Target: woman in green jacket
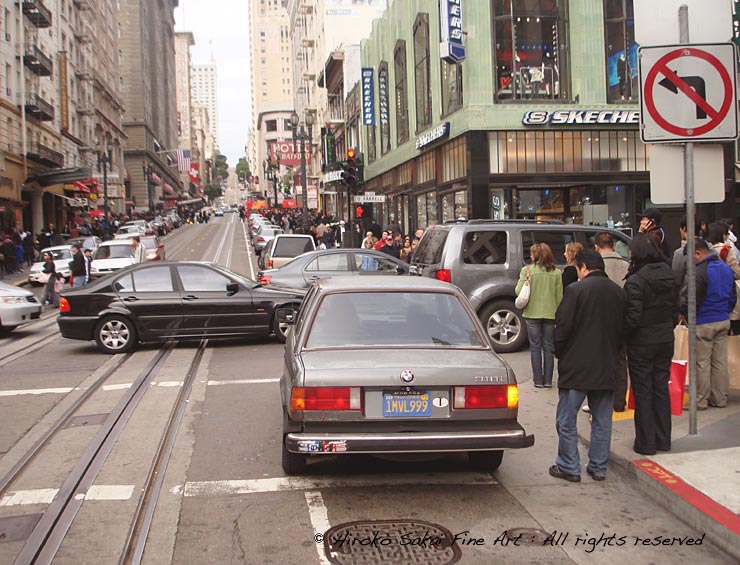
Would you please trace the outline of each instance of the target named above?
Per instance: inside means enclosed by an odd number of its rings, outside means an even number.
[[[528,333],[534,385],[538,388],[551,388],[554,368],[554,338],[555,314],[563,296],[562,275],[556,267],[552,251],[546,243],[533,244],[530,249],[531,265],[522,268],[516,290],[517,296],[527,280],[529,280],[530,290],[529,302],[523,311]]]

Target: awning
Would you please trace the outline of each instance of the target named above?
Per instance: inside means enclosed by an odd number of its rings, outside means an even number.
[[[74,190],[75,192],[79,192],[87,194],[91,193],[90,192],[90,190],[86,185],[79,181],[75,181],[73,184]]]
[[[60,184],[72,183],[76,181],[84,181],[92,176],[90,167],[77,167],[75,168],[60,169],[30,176],[26,179],[24,184],[37,183],[41,188]]]
[[[163,183],[163,190],[167,195],[176,196],[176,192],[172,186],[167,183]]]
[[[202,198],[193,198],[193,199],[177,201],[179,205],[183,205],[195,203],[201,203],[203,202]]]

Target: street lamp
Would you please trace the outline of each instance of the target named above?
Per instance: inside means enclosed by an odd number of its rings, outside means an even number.
[[[279,176],[280,158],[280,153],[278,152],[275,159],[269,158],[263,161],[263,171],[265,179],[273,184],[268,184],[266,195],[268,210],[270,207],[270,190],[274,191],[275,204],[276,206],[278,201],[277,196],[277,180]],[[279,171],[277,176],[274,171]]]
[[[303,195],[302,202],[302,210],[304,231],[308,232],[308,195],[305,147],[306,140],[308,140],[309,148],[312,148],[312,137],[313,117],[311,113],[307,112],[305,116],[305,124],[307,131],[304,127],[304,124],[299,124],[300,119],[297,113],[293,111],[290,120],[293,132],[293,144],[294,152],[296,149],[296,141],[300,141],[301,169],[301,178]]]
[[[104,195],[103,193],[104,203],[104,233],[108,234],[109,228],[109,210],[108,191],[107,176],[108,168],[112,163],[112,149],[110,145],[106,145],[105,150],[101,151],[100,143],[98,139],[97,146],[97,165],[99,171],[102,164],[103,175]]]
[[[150,164],[144,160],[142,163],[142,168],[145,179],[147,191],[147,200],[149,211],[152,212],[153,210],[153,205],[151,185],[151,176],[154,171]]]

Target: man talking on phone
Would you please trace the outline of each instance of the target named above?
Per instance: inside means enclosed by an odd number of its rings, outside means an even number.
[[[656,208],[648,208],[640,216],[639,232],[648,234],[654,238],[656,243],[661,250],[663,255],[667,258],[671,258],[671,249],[664,230],[661,225],[662,213]]]

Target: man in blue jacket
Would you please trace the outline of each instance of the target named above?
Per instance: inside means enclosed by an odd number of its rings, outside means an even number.
[[[696,275],[696,288],[697,310],[696,317],[697,331],[697,410],[704,410],[711,406],[721,408],[726,406],[729,389],[728,358],[728,333],[730,326],[729,317],[737,300],[732,270],[724,263],[703,238],[696,238],[695,262],[697,266]],[[684,314],[686,310],[685,304],[682,310]]]

